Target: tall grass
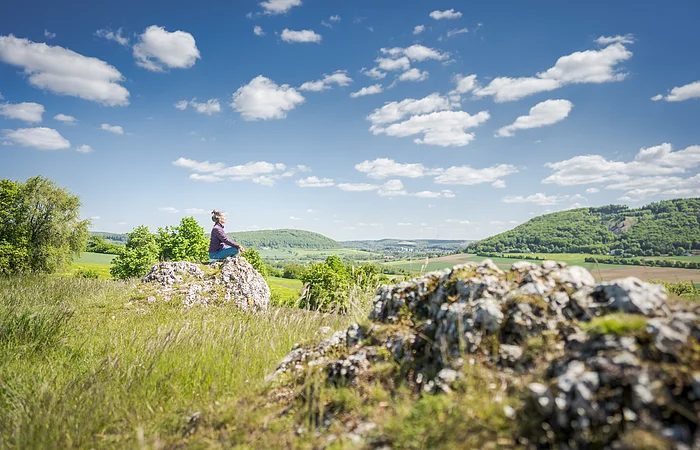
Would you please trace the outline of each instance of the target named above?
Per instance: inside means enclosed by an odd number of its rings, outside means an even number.
[[[319,328],[325,326],[341,330],[357,317],[366,317],[366,309],[351,316],[343,316],[280,308],[259,313],[243,312],[231,307],[198,307],[187,310],[174,303],[159,303],[148,306],[130,302],[133,283],[72,278],[0,278],[0,448],[86,448],[156,446],[165,445],[181,438],[198,418],[205,419],[222,403],[231,402],[254,391],[294,343],[320,339]]]

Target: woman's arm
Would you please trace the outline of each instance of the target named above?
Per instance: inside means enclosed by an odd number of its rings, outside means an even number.
[[[220,241],[227,245],[237,248],[238,248],[242,247],[237,243],[230,239],[222,228],[216,227],[215,230]]]

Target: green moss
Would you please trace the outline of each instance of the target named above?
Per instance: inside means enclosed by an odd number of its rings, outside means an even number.
[[[647,320],[644,316],[638,315],[618,313],[595,318],[582,326],[588,333],[603,334],[628,335],[645,329],[647,324]]]
[[[659,436],[655,435],[648,431],[639,429],[635,429],[625,432],[621,439],[622,448],[625,450],[669,450],[673,447],[670,441]]]

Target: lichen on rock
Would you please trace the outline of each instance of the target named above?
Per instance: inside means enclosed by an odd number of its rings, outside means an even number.
[[[233,304],[243,309],[265,309],[269,306],[270,298],[270,291],[266,281],[244,258],[229,258],[221,262],[217,262],[207,266],[189,262],[163,262],[153,266],[150,272],[143,279],[144,285],[154,292],[149,303],[160,300],[169,301],[173,299],[181,299],[184,307],[191,307],[196,305]]]

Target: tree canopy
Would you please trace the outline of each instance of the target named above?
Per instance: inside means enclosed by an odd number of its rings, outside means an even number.
[[[6,179],[0,180],[0,273],[10,274],[30,271],[52,273],[64,268],[70,263],[74,255],[78,255],[84,250],[88,237],[89,220],[82,220],[79,215],[81,203],[80,198],[45,177],[37,176],[22,182]]]
[[[287,248],[320,249],[329,249],[340,248],[341,246],[338,242],[323,235],[305,230],[283,229],[276,230],[265,230],[228,233],[230,237],[245,247]]]

